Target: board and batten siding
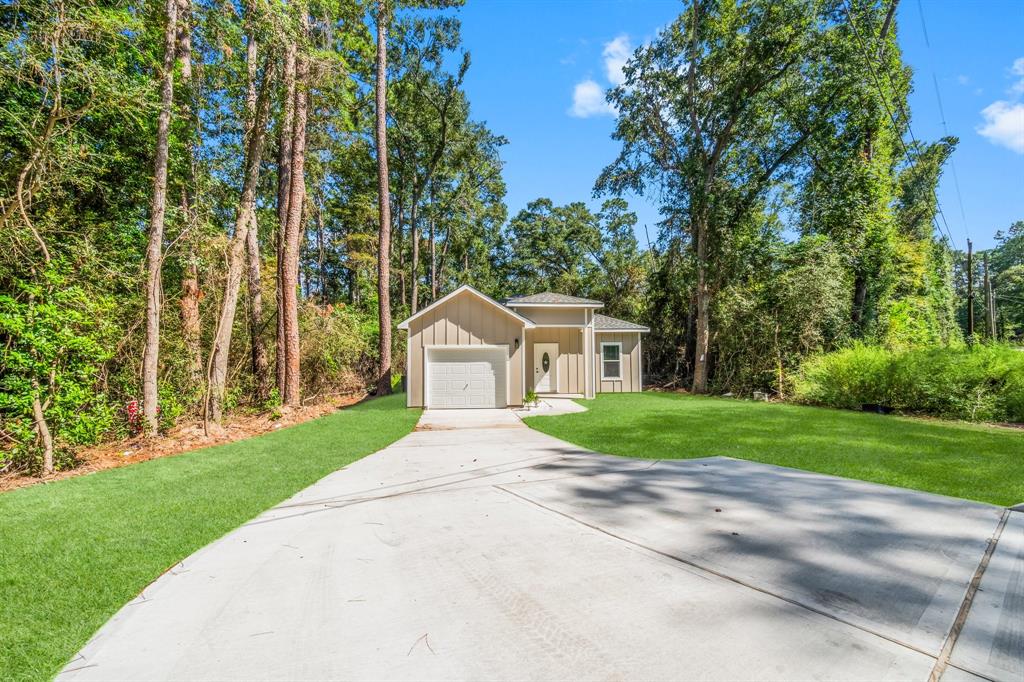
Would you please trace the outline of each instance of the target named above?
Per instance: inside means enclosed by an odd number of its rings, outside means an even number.
[[[559,348],[556,373],[557,384],[552,392],[568,394],[585,394],[585,368],[584,329],[559,327],[529,329],[527,333],[528,341],[526,355],[526,378],[527,390],[535,389],[535,374],[534,343],[557,343]]]
[[[616,333],[598,333],[594,334],[594,356],[597,387],[597,392],[639,392],[642,386],[641,377],[640,333],[634,332]],[[601,380],[601,343],[622,343],[622,380]]]
[[[434,309],[429,311],[408,323],[408,372],[407,389],[409,393],[408,406],[424,407],[425,365],[425,349],[429,346],[507,345],[509,358],[507,372],[509,405],[521,405],[524,392],[522,388],[524,327],[522,322],[469,292],[462,292]],[[520,340],[520,349],[515,347],[516,338]]]
[[[588,321],[587,308],[569,307],[554,306],[550,307],[534,306],[514,306],[514,310],[538,325],[572,325],[583,326]]]

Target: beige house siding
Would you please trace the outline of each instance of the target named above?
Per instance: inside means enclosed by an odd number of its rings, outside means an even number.
[[[408,375],[407,385],[409,406],[424,407],[423,391],[425,383],[425,348],[434,345],[508,345],[509,363],[507,372],[509,405],[521,405],[523,394],[523,352],[522,346],[525,331],[523,323],[486,301],[466,290],[446,302],[410,321],[408,325]],[[520,340],[520,348],[516,348],[515,340]]]
[[[583,326],[587,318],[587,308],[578,308],[553,306],[549,307],[539,306],[532,307],[526,306],[517,306],[512,309],[529,319],[537,325],[574,325]]]
[[[640,333],[634,332],[624,333],[595,333],[594,358],[598,392],[637,392],[641,390],[641,374]],[[622,344],[622,380],[601,380],[601,343],[617,342]]]
[[[526,365],[526,379],[527,391],[535,388],[534,343],[558,343],[558,354],[556,374],[557,383],[554,392],[561,393],[583,394],[585,390],[585,369],[584,330],[577,328],[535,328],[527,331]]]

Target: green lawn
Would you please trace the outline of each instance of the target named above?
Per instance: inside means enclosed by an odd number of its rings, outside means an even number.
[[[623,456],[656,459],[682,459],[721,455],[988,502],[1006,506],[1024,502],[1024,431],[971,424],[899,417],[802,406],[661,393],[606,394],[585,403],[588,412],[550,417],[531,417],[525,421],[534,429],[600,452]]]
[[[410,432],[421,411],[405,408],[405,394],[365,402],[307,423],[243,441],[61,481],[0,494],[0,679],[50,679],[124,603],[176,562],[329,473],[383,447]]]

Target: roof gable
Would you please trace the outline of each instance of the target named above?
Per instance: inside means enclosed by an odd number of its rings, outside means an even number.
[[[514,318],[523,323],[525,327],[530,328],[534,327],[534,323],[530,320],[498,302],[468,284],[464,284],[453,291],[423,308],[401,322],[397,326],[398,329],[407,329],[410,322],[433,310],[454,298],[464,292],[471,294],[481,299],[499,309],[506,314]]]

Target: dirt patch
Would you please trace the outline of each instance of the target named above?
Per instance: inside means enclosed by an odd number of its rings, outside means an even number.
[[[0,477],[0,493],[37,484],[47,483],[158,458],[175,455],[206,447],[233,442],[311,420],[352,405],[364,399],[364,394],[337,396],[317,403],[296,408],[281,407],[277,418],[271,413],[229,415],[220,427],[211,424],[206,434],[201,421],[183,422],[163,435],[153,438],[138,437],[105,443],[84,449],[78,453],[79,466],[45,477],[11,474]]]

